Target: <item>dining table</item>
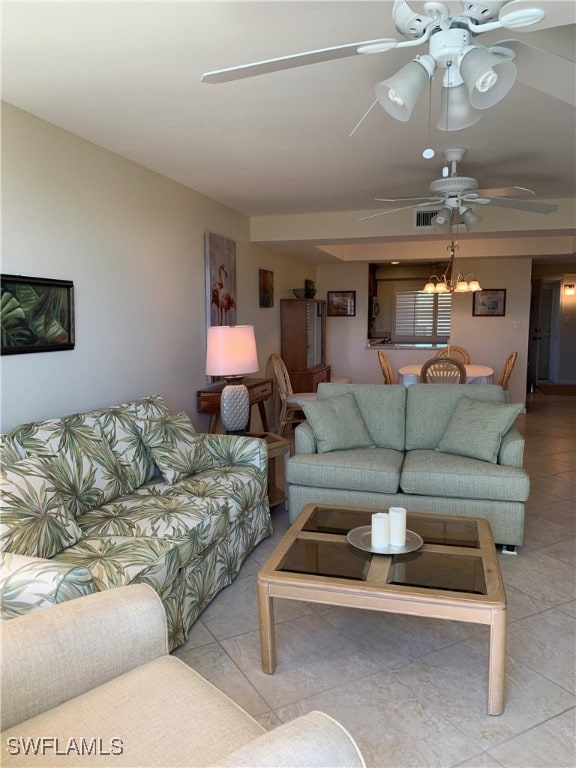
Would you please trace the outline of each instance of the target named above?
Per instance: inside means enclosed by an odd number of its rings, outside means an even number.
[[[487,365],[473,364],[464,365],[466,372],[466,384],[490,384],[494,383],[494,370]],[[423,364],[412,364],[401,367],[398,372],[399,378],[399,383],[408,386],[420,382],[420,373]]]

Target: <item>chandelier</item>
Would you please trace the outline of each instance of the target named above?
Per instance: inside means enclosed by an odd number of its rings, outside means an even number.
[[[455,273],[455,251],[459,247],[457,241],[452,240],[450,244],[447,248],[450,254],[450,259],[446,272],[439,277],[435,275],[430,276],[428,281],[421,292],[428,294],[439,293],[456,293],[473,292],[483,290],[471,272],[463,276],[460,272]]]

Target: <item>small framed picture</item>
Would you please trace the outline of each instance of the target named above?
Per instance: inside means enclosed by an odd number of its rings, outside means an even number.
[[[75,348],[74,311],[74,288],[73,281],[3,274],[0,279],[1,283],[1,355],[71,350]]]
[[[327,291],[327,316],[356,316],[356,291]]]
[[[505,316],[506,294],[506,289],[487,289],[485,290],[477,291],[473,293],[473,316],[498,316],[500,317]]]

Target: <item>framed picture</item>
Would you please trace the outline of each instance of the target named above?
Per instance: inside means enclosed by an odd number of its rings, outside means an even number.
[[[274,306],[273,279],[273,272],[269,270],[259,269],[259,307],[264,308],[269,308]]]
[[[231,239],[206,231],[205,238],[206,293],[207,326],[218,325],[236,325],[236,243]]]
[[[473,316],[505,316],[506,293],[506,289],[487,289],[485,290],[477,291],[473,293]]]
[[[70,281],[2,274],[0,278],[1,290],[1,355],[68,350],[75,349],[73,283]]]
[[[327,291],[327,316],[355,316],[356,312],[356,291]]]

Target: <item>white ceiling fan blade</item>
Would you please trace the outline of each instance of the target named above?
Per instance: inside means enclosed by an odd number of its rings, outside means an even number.
[[[398,41],[390,37],[369,41],[359,42],[280,57],[239,66],[207,72],[203,74],[201,80],[207,83],[222,83],[302,66],[356,55],[360,53],[359,48],[366,46],[377,46],[380,53],[398,46]]]
[[[473,194],[465,196],[466,198],[472,200],[475,195],[479,197],[487,197],[491,198],[496,197],[518,197],[531,196],[536,193],[532,190],[518,186],[512,186],[508,187],[487,189],[476,189]]]
[[[418,204],[414,204],[386,210],[360,218],[359,221],[362,221],[380,216],[389,214],[408,209],[426,207],[430,205],[430,201]]]
[[[551,213],[557,210],[558,206],[556,204],[519,200],[515,200],[510,198],[494,198],[489,201],[491,205],[499,207],[521,210],[529,212],[546,214]]]
[[[576,105],[576,65],[571,61],[556,55],[536,46],[517,40],[507,40],[498,42],[513,50],[516,55],[514,62],[517,66],[517,79],[527,85],[572,105]]]
[[[419,201],[437,202],[441,202],[443,198],[433,197],[422,197],[415,197],[399,198],[395,199],[379,198],[375,198],[376,201],[383,202],[403,202],[414,201],[421,200]]]
[[[499,19],[502,25],[510,29],[515,28],[513,21],[508,26],[506,16],[511,20],[520,17],[521,12],[536,8],[541,8],[544,12],[544,18],[540,21],[524,28],[527,31],[533,31],[572,24],[576,22],[576,9],[571,0],[512,0],[503,7],[499,13]]]

